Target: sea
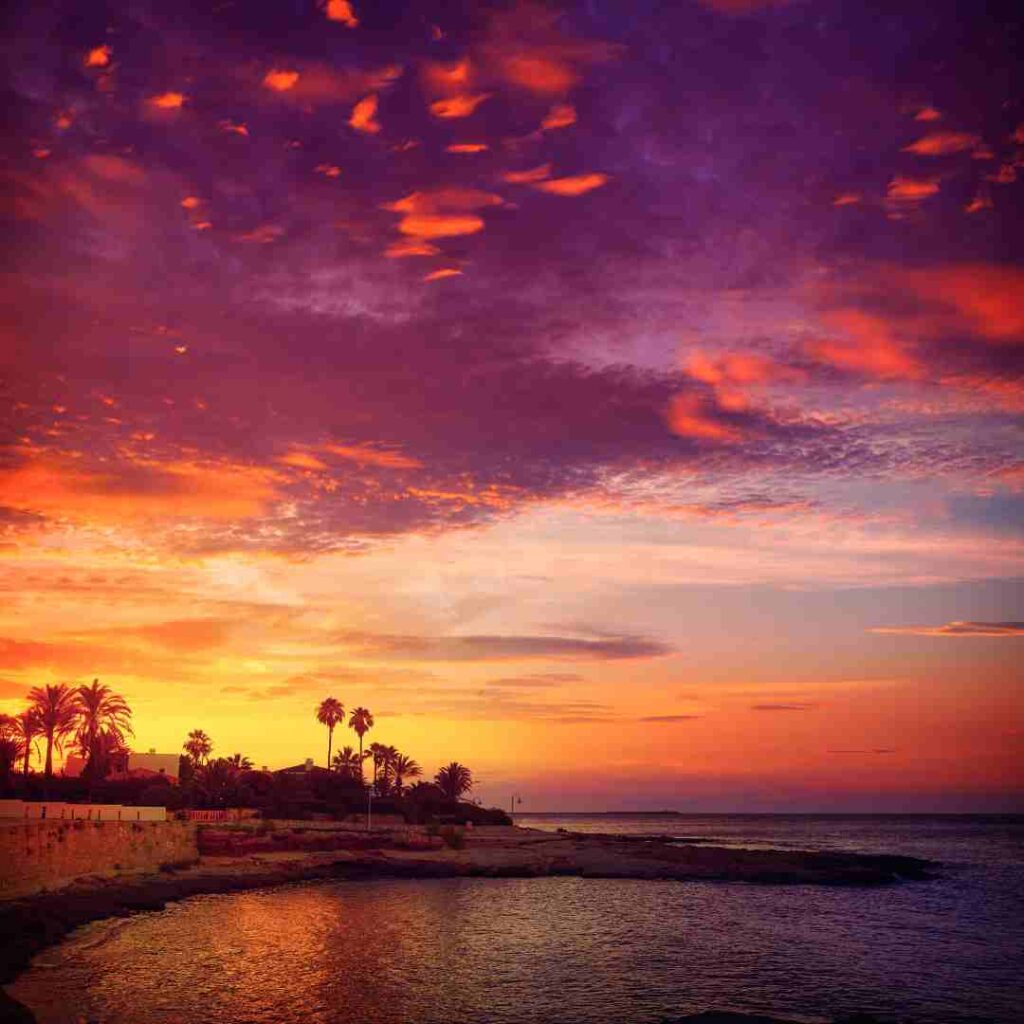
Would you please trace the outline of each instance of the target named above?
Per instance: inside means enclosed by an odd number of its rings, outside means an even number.
[[[88,925],[37,957],[30,969],[7,988],[43,1022],[302,1024],[572,1024],[654,1024],[709,1009],[765,1014],[802,1022],[829,1021],[861,1012],[904,1024],[1020,1024],[1024,1019],[1024,816],[565,814],[520,816],[518,823],[537,828],[640,835],[651,834],[728,846],[908,854],[940,863],[935,880],[865,888],[563,878],[394,880],[307,883],[237,894],[193,897],[159,912]]]

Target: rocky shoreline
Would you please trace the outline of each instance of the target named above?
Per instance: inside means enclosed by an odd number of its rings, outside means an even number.
[[[240,831],[227,839],[212,832],[205,846],[225,852],[203,856],[194,864],[167,868],[158,874],[84,879],[62,889],[0,903],[0,934],[4,935],[0,968],[0,984],[6,985],[27,968],[35,955],[88,922],[161,909],[168,903],[201,894],[228,893],[312,880],[385,878],[520,877],[576,876],[586,878],[661,879],[745,882],[755,884],[879,885],[933,877],[930,863],[910,857],[769,850],[746,850],[674,843],[663,838],[545,832],[518,828],[480,828],[458,836],[454,847],[421,831],[410,841],[410,832],[372,834],[337,831],[328,842],[320,832],[307,847],[301,832],[273,843],[274,853],[262,848],[260,836]],[[0,990],[0,1021],[33,1022],[31,1013]]]

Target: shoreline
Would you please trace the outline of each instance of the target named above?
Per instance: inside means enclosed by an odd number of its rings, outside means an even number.
[[[203,856],[194,864],[151,874],[82,878],[65,887],[0,903],[0,932],[5,936],[0,964],[0,1020],[30,1024],[36,1020],[30,1010],[7,994],[5,988],[29,967],[36,954],[63,941],[75,929],[95,921],[164,909],[168,904],[199,895],[224,894],[312,881],[360,881],[373,879],[506,878],[564,877],[733,882],[766,885],[874,886],[934,878],[932,863],[903,856],[740,849],[670,843],[661,838],[546,832],[516,827],[493,827],[466,832],[464,848],[409,849],[399,846],[384,832],[369,849],[363,834],[358,848]],[[339,844],[349,837],[339,832]]]

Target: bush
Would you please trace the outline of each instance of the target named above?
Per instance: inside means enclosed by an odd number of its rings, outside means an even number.
[[[439,828],[438,833],[444,842],[449,848],[458,850],[464,848],[465,844],[465,838],[464,829],[460,827],[452,825],[444,825]]]

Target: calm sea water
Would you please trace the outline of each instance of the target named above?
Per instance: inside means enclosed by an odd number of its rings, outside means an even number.
[[[371,1024],[449,1022],[651,1022],[710,1008],[727,1008],[813,1021],[861,1011],[917,1024],[1018,1023],[1024,1011],[1024,817],[852,817],[716,816],[646,817],[524,817],[521,823],[537,827],[704,837],[736,845],[907,853],[942,861],[941,879],[876,889],[855,889],[582,879],[385,881],[312,884],[226,896],[197,897],[155,913],[87,926],[41,957],[8,991],[29,1005],[42,1021],[157,1022]]]

